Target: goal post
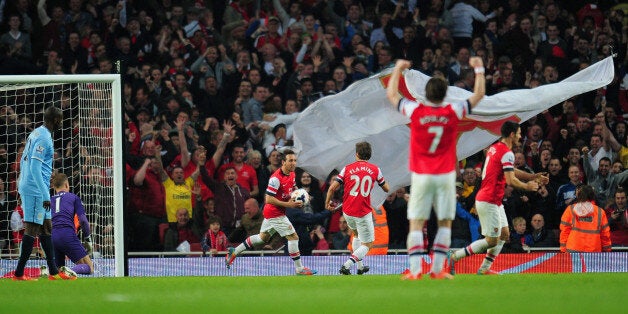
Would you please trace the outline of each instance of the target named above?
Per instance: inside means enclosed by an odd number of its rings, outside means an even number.
[[[0,168],[0,175],[10,202],[1,217],[1,238],[5,239],[3,254],[11,253],[17,247],[13,241],[15,230],[11,230],[10,217],[17,204],[17,180],[19,169],[18,163],[24,141],[31,130],[43,124],[43,109],[53,105],[63,109],[62,129],[52,135],[55,145],[55,159],[53,169],[64,173],[70,178],[71,191],[81,197],[91,226],[94,245],[95,276],[124,276],[124,237],[123,200],[124,184],[122,88],[120,74],[97,74],[93,75],[24,75],[0,76],[0,114],[2,129],[0,133],[0,143],[6,152],[6,167]],[[29,262],[29,267],[37,266]]]

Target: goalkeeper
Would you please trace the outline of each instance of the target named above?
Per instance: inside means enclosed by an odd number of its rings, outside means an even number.
[[[88,253],[92,251],[92,244],[90,234],[90,228],[81,199],[76,195],[70,192],[68,177],[63,173],[58,173],[53,176],[52,183],[55,193],[51,200],[52,224],[52,238],[54,246],[56,263],[58,267],[64,266],[66,255],[76,265],[71,269],[78,274],[93,274],[93,263]],[[82,244],[77,235],[74,220],[76,214],[83,234],[83,242]]]

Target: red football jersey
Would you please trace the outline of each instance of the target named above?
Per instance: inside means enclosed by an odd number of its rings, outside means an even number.
[[[481,201],[499,205],[501,205],[505,191],[506,182],[504,172],[507,171],[514,171],[514,153],[508,148],[506,144],[502,142],[497,143],[492,145],[487,152],[482,175],[482,182],[481,187],[476,196],[476,201]]]
[[[273,196],[281,201],[287,201],[291,198],[290,194],[295,188],[296,183],[295,178],[295,173],[291,172],[289,175],[285,175],[280,168],[272,174],[269,180],[268,186],[266,190],[266,194]],[[264,206],[263,214],[266,219],[279,217],[285,215],[285,208],[266,203]]]
[[[361,217],[372,212],[371,203],[371,193],[376,181],[379,186],[384,184],[385,180],[379,167],[366,161],[357,161],[346,166],[341,170],[336,179],[340,183],[344,183],[343,202],[343,212],[348,215],[355,217]]]
[[[436,106],[420,103],[402,98],[399,104],[399,111],[411,119],[410,151],[409,152],[409,167],[412,172],[422,174],[444,174],[454,171],[457,161],[456,149],[457,135],[457,126],[459,122],[470,110],[468,102],[464,102],[451,104],[445,104],[441,106]]]

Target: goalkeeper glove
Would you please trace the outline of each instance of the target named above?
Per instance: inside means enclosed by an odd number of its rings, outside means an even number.
[[[83,239],[83,246],[87,252],[88,256],[92,256],[93,252],[93,246],[91,238],[91,236],[89,236]]]

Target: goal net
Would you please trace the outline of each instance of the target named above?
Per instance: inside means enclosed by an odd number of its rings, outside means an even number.
[[[123,276],[122,201],[123,181],[120,80],[118,75],[65,75],[45,76],[0,76],[0,178],[1,184],[0,191],[4,196],[0,224],[0,245],[3,262],[17,261],[20,237],[19,217],[14,214],[18,205],[17,180],[19,173],[19,161],[26,139],[32,130],[43,123],[43,111],[50,106],[55,106],[63,110],[62,128],[53,134],[55,153],[53,171],[65,173],[70,180],[71,191],[82,199],[91,228],[94,252],[95,276]],[[27,267],[36,267],[45,263],[32,258]]]

